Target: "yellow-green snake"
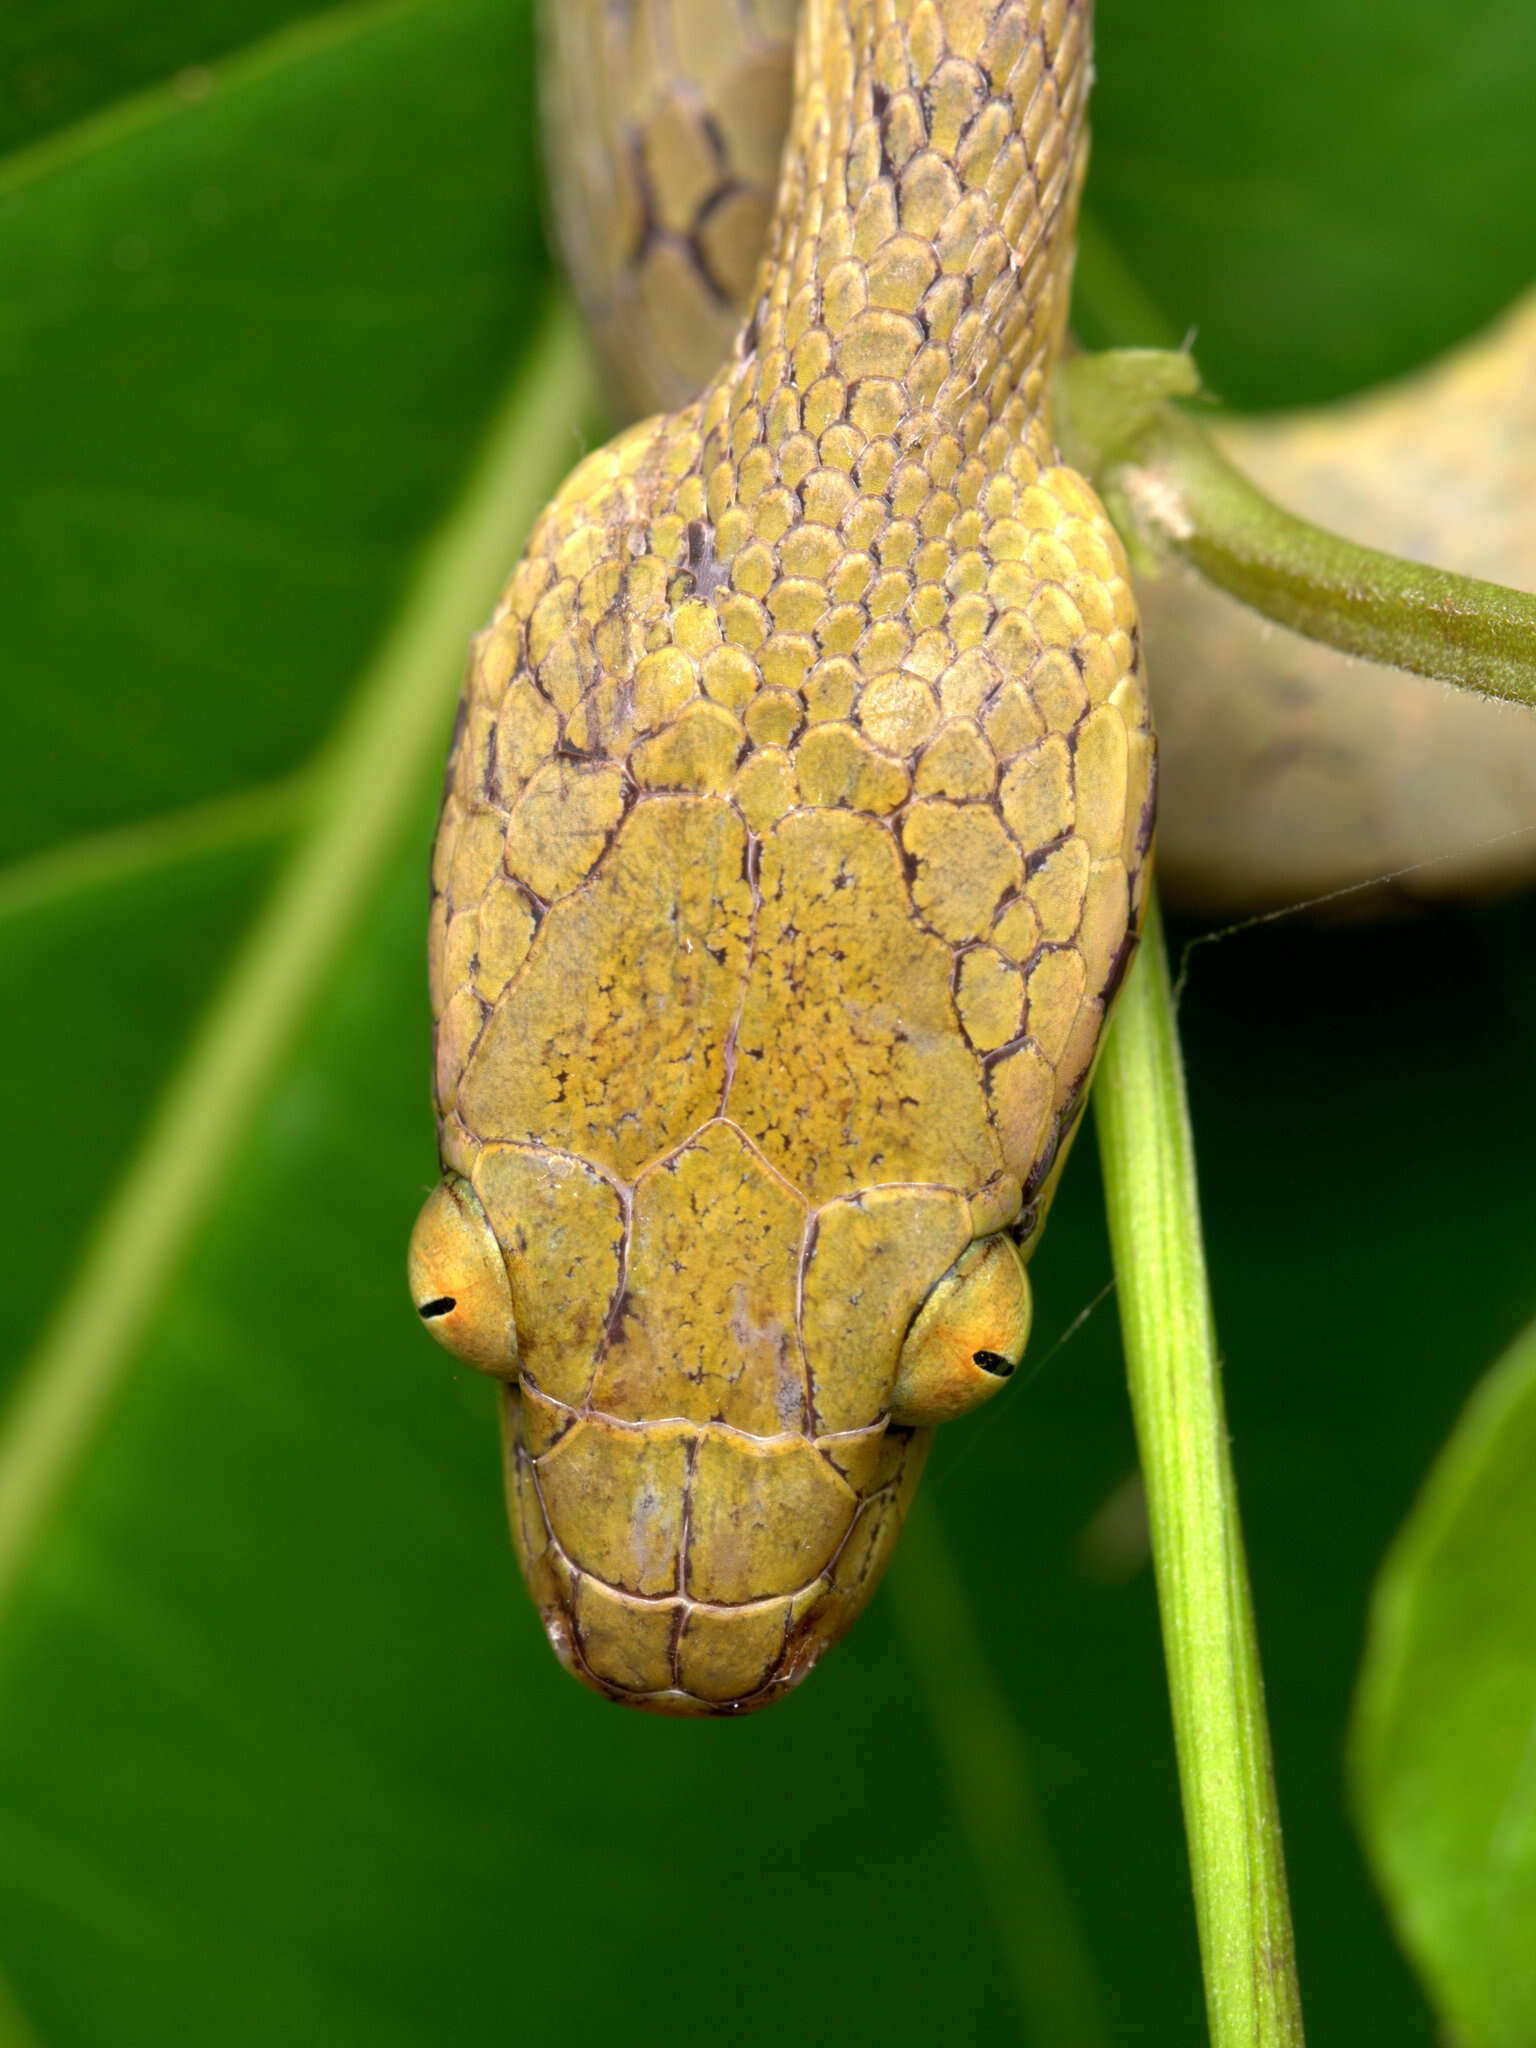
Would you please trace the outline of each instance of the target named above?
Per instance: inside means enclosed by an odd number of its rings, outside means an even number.
[[[1030,1312],[1024,1269],[1077,1123],[1107,1010],[1131,955],[1148,873],[1155,765],[1134,604],[1122,548],[1088,485],[1055,457],[1048,382],[1066,318],[1091,56],[1085,0],[808,0],[799,17],[793,128],[747,316],[703,392],[584,460],[543,517],[471,657],[433,864],[431,966],[442,1182],[421,1212],[410,1254],[417,1312],[451,1352],[502,1380],[509,1500],[518,1555],[558,1656],[611,1698],[663,1711],[733,1713],[780,1697],[855,1619],[889,1557],[934,1425],[995,1393],[1023,1352]],[[680,47],[727,56],[737,10],[674,0],[629,16],[669,23]]]

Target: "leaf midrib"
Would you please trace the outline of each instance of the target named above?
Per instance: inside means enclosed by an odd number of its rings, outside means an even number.
[[[308,62],[381,24],[438,5],[440,0],[359,0],[281,28],[236,53],[195,69],[196,86],[189,86],[187,73],[136,92],[43,138],[0,157],[0,199],[10,199],[48,176],[79,164],[203,106],[212,94],[274,75],[291,66]]]
[[[452,685],[465,643],[485,613],[536,512],[569,462],[572,427],[591,403],[587,360],[568,311],[550,317],[484,437],[473,475],[424,554],[410,593],[310,776],[314,797],[310,819],[214,999],[95,1230],[54,1320],[22,1371],[0,1435],[0,1618],[25,1565],[34,1533],[57,1498],[133,1355],[134,1347],[271,1074],[397,838],[447,725]]]

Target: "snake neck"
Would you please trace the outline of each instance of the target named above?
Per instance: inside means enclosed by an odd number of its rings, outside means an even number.
[[[716,418],[755,400],[769,418],[799,412],[801,428],[815,437],[823,420],[842,424],[851,462],[868,441],[892,436],[904,450],[940,435],[958,435],[968,453],[995,421],[1037,441],[1048,460],[1047,373],[1066,321],[1076,211],[1086,152],[1085,109],[1091,70],[1090,0],[806,0],[796,48],[796,105],[773,223],[753,306],[721,383]]]

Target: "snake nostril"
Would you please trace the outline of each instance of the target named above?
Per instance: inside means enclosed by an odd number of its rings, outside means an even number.
[[[455,1296],[440,1296],[419,1305],[418,1314],[424,1320],[435,1319],[452,1311],[457,1305]]]
[[[978,1350],[973,1353],[973,1362],[986,1371],[997,1377],[1005,1378],[1011,1375],[1015,1368],[1015,1362],[997,1353],[987,1350]]]

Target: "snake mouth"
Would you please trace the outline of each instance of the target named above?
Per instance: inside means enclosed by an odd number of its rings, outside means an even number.
[[[861,1581],[840,1587],[831,1569],[798,1594],[725,1606],[697,1602],[684,1597],[642,1601],[574,1569],[537,1569],[530,1575],[551,1647],[571,1675],[612,1701],[646,1712],[686,1716],[732,1717],[761,1710],[794,1689],[853,1622],[895,1542],[895,1503],[888,1498],[869,1504],[879,1555],[868,1557]]]
[[[675,1603],[679,1610],[667,1619],[677,1638],[673,1669],[710,1689],[702,1692],[677,1683],[647,1689],[618,1683],[611,1665],[605,1672],[594,1668],[589,1651],[602,1658],[611,1647],[576,1629],[562,1606],[543,1611],[546,1632],[560,1662],[573,1676],[608,1700],[642,1712],[692,1718],[734,1718],[761,1711],[796,1688],[851,1623],[859,1607],[847,1608],[829,1587],[794,1621],[772,1611],[783,1603],[757,1603],[739,1610],[703,1610],[688,1602]],[[689,1632],[696,1636],[701,1626],[713,1632],[710,1669],[699,1671],[697,1653],[690,1662],[684,1643]],[[780,1630],[779,1652],[766,1669],[759,1664],[764,1632]],[[735,1663],[738,1683],[732,1683],[731,1664]]]
[[[595,1569],[592,1507],[614,1476],[600,1465],[587,1493],[564,1497],[524,1438],[518,1397],[509,1391],[507,1478],[512,1527],[519,1561],[557,1658],[577,1679],[606,1698],[641,1711],[676,1715],[731,1717],[759,1710],[790,1693],[857,1618],[888,1562],[926,1453],[928,1432],[892,1425],[873,1432],[865,1453],[873,1486],[843,1489],[845,1511],[808,1553],[792,1513],[764,1511],[752,1524],[730,1519],[743,1497],[730,1493],[724,1508],[688,1491],[683,1506],[651,1498],[595,1526],[622,1529],[627,1546],[638,1521],[661,1525],[676,1510],[681,1533],[661,1586],[649,1591],[613,1582],[619,1574]],[[808,1440],[798,1439],[800,1458],[777,1447],[778,1462],[792,1476],[813,1453]],[[744,1448],[735,1454],[749,1475],[765,1462]],[[729,1523],[733,1540],[727,1545],[718,1532]]]

